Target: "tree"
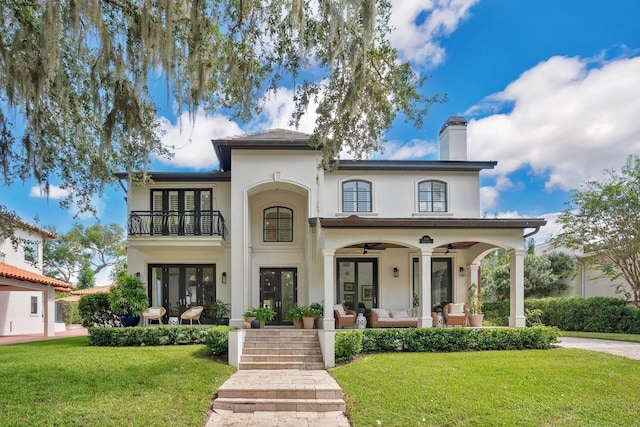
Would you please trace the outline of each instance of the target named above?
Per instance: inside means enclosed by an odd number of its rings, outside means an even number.
[[[296,125],[313,100],[318,103],[316,125],[310,144],[323,148],[323,167],[330,167],[342,148],[352,152],[357,159],[379,149],[384,134],[399,113],[419,127],[431,104],[445,100],[438,95],[427,97],[418,92],[426,79],[398,58],[398,52],[390,45],[389,0],[232,0],[208,1],[186,0],[179,2],[160,0],[25,0],[0,3],[0,162],[5,186],[17,179],[35,178],[47,192],[52,181],[70,193],[62,206],[75,202],[83,210],[92,209],[91,198],[114,179],[114,172],[123,170],[143,180],[150,155],[168,155],[159,140],[157,110],[149,83],[162,78],[178,109],[224,111],[245,122],[260,111],[260,99],[289,84],[294,86],[295,111],[290,121]],[[20,131],[9,121],[16,116]]]
[[[91,270],[94,276],[106,268],[122,264],[126,254],[125,237],[124,230],[119,225],[115,224],[104,226],[98,223],[85,229],[81,224],[76,223],[68,233],[59,234],[57,239],[51,240],[45,240],[43,247],[43,265],[45,275],[69,282],[84,268]],[[51,232],[56,229],[50,228]]]
[[[81,264],[81,267],[78,276],[78,281],[75,289],[82,289],[91,288],[95,286],[95,274],[91,267],[90,262],[88,258],[84,258]]]
[[[602,181],[591,180],[582,185],[581,189],[573,192],[566,209],[558,218],[558,223],[562,225],[562,232],[554,239],[554,245],[569,248],[582,253],[592,255],[592,264],[611,280],[623,279],[630,287],[633,297],[633,302],[637,305],[640,299],[640,158],[636,156],[629,156],[621,171],[605,170],[607,179]]]
[[[562,279],[574,273],[574,263],[568,255],[561,253],[555,253],[540,255],[534,253],[535,242],[530,240],[525,243],[524,276],[524,286],[525,298],[539,298],[551,296],[567,289],[567,285],[563,283]],[[482,261],[482,279],[485,295],[490,296],[498,300],[508,300],[510,296],[510,260],[507,252],[503,249],[499,249],[488,255]]]

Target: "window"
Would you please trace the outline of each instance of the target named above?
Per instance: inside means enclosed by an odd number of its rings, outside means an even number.
[[[33,314],[38,314],[38,297],[36,296],[31,296],[30,313]]]
[[[342,212],[372,212],[371,183],[359,180],[353,180],[351,181],[347,181],[342,184]]]
[[[447,212],[447,204],[446,183],[439,181],[424,181],[419,183],[418,195],[419,199],[419,212]]]
[[[36,265],[38,261],[38,242],[34,241],[24,240],[23,243],[24,260],[32,265]]]
[[[212,233],[212,190],[208,189],[177,189],[175,190],[151,190],[151,203],[153,214],[152,234],[207,235]]]
[[[264,242],[293,242],[293,213],[291,209],[283,207],[272,207],[264,210],[263,213],[263,226]]]

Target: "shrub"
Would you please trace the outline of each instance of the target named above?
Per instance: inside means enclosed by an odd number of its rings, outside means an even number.
[[[337,362],[341,362],[350,360],[362,351],[363,335],[363,330],[350,330],[346,331],[340,331],[335,334],[335,357]]]
[[[107,327],[120,326],[121,324],[119,317],[111,311],[108,293],[99,293],[97,294],[89,294],[82,297],[78,303],[79,313],[82,319],[82,325],[85,327]]]
[[[480,329],[450,328],[367,329],[363,331],[341,331],[336,334],[336,344],[335,349],[336,361],[344,361],[352,359],[359,353],[357,340],[361,339],[362,344],[360,347],[362,351],[377,352],[401,351],[414,352],[454,352],[476,350],[509,350],[532,349],[548,349],[552,343],[556,342],[559,335],[557,328],[541,326],[524,328],[484,328]]]
[[[59,301],[57,303],[62,311],[63,322],[67,325],[74,324],[78,324],[82,323],[82,317],[79,311],[79,302]]]
[[[100,346],[142,346],[173,345],[206,344],[213,354],[220,354],[226,352],[228,347],[228,333],[231,327],[221,326],[210,328],[206,328],[187,326],[161,326],[159,327],[133,327],[129,328],[95,327],[89,328],[89,345]]]

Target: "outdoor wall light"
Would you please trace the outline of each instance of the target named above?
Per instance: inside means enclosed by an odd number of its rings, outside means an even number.
[[[222,284],[226,284],[227,282],[227,273],[225,272],[223,272],[221,276],[221,280]]]
[[[139,278],[141,277],[141,273],[140,272],[136,272],[135,275],[135,277]]]
[[[459,267],[459,275],[462,277],[466,276],[466,271],[464,267]]]
[[[393,270],[393,277],[399,277],[399,271],[397,267],[394,267]]]

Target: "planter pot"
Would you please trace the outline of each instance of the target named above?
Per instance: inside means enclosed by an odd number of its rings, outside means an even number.
[[[314,327],[315,318],[313,317],[304,317],[302,318],[304,329],[313,329]]]
[[[254,319],[255,321],[255,317],[244,317],[244,321],[247,323],[251,323]]]
[[[303,321],[301,317],[294,317],[293,320],[293,324],[295,329],[302,329],[303,327]]]
[[[220,318],[216,318],[215,321],[217,325],[229,325],[230,319],[227,317],[222,317]]]
[[[129,315],[125,315],[120,317],[121,322],[124,327],[133,327],[138,325],[140,321],[140,317],[138,316]]]
[[[253,329],[257,329],[261,328],[261,321],[254,319],[250,322],[252,330]]]
[[[484,315],[485,314],[472,314],[470,315],[469,316],[469,322],[471,327],[481,327]]]

